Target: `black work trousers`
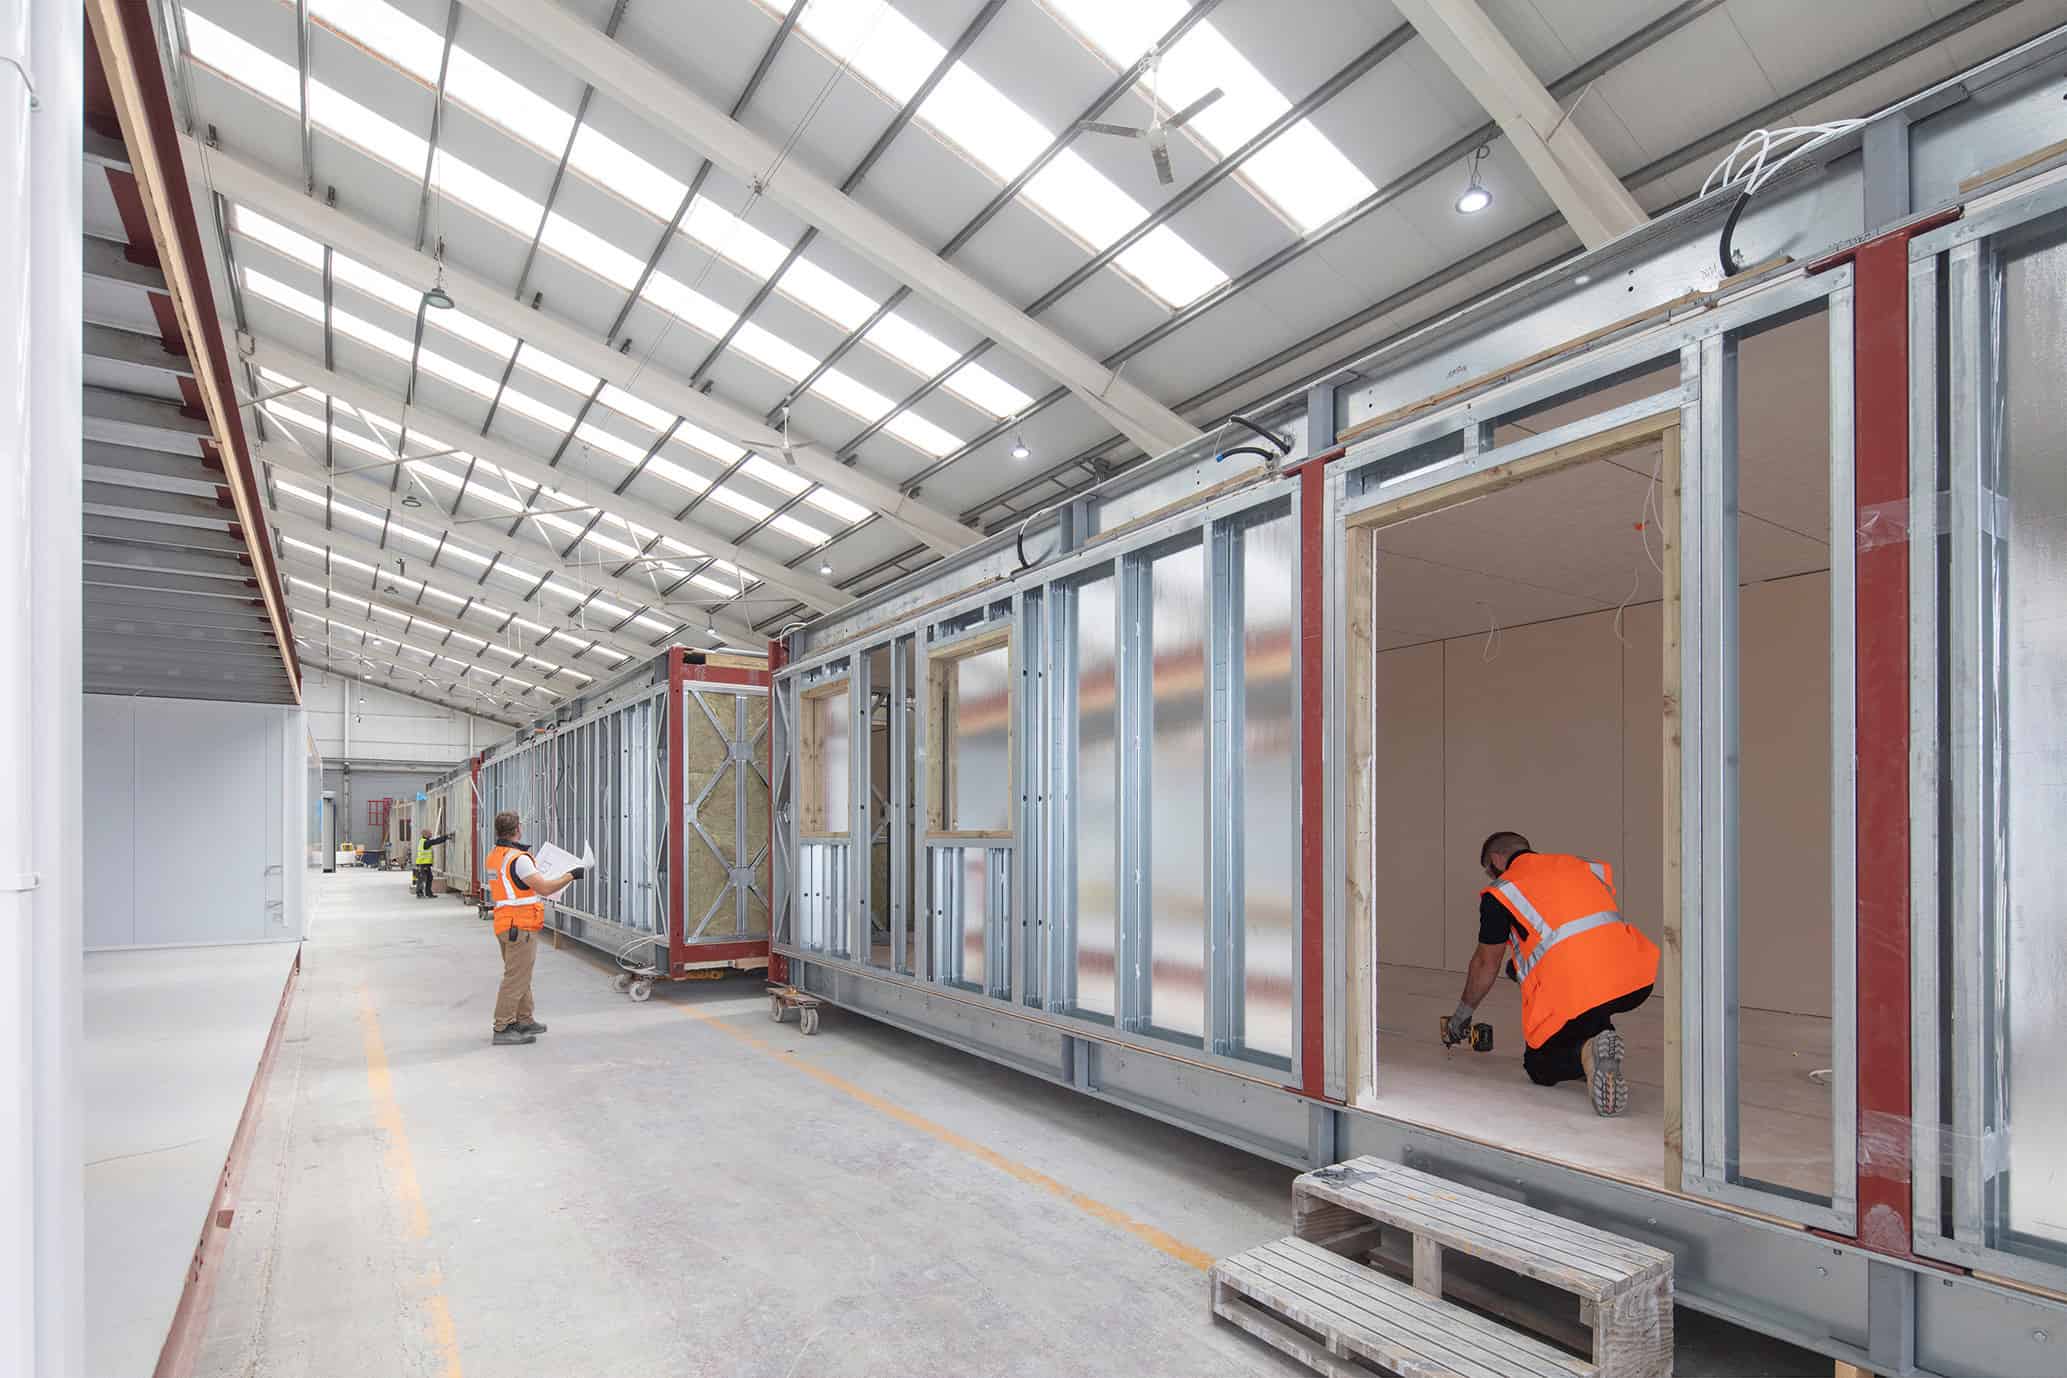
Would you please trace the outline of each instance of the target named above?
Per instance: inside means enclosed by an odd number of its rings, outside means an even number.
[[[414,876],[414,891],[418,897],[431,897],[433,889],[433,866],[428,864],[417,864],[413,866]]]
[[[1639,989],[1596,1006],[1569,1021],[1549,1036],[1540,1047],[1525,1048],[1523,1066],[1531,1080],[1538,1085],[1549,1086],[1585,1077],[1580,1048],[1587,1042],[1612,1026],[1612,1015],[1632,1010],[1646,1002],[1654,987],[1647,985]]]

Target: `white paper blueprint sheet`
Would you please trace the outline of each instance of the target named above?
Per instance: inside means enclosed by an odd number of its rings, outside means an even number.
[[[596,864],[592,844],[585,842],[583,854],[578,857],[550,842],[540,845],[533,854],[533,861],[541,875],[552,878],[564,875],[576,866],[594,868]]]

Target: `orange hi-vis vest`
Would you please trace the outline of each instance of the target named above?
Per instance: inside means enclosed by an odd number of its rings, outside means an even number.
[[[1610,865],[1573,856],[1531,853],[1516,856],[1498,881],[1481,892],[1495,897],[1523,927],[1527,936],[1509,941],[1508,953],[1522,987],[1524,1038],[1535,1049],[1571,1019],[1602,1004],[1656,982],[1659,948],[1620,916]]]
[[[526,854],[523,849],[497,844],[483,861],[494,911],[494,932],[499,938],[513,927],[531,931],[541,930],[544,922],[544,901],[515,878],[513,870],[515,858]]]

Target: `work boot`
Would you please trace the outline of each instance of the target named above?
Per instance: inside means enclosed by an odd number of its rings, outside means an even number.
[[[515,1045],[530,1044],[536,1041],[536,1035],[524,1027],[514,1024],[494,1032],[492,1039],[493,1045]]]
[[[530,1035],[535,1036],[547,1032],[547,1025],[541,1022],[519,1020],[512,1023],[508,1028]]]
[[[1585,1068],[1591,1101],[1596,1114],[1605,1117],[1621,1116],[1628,1107],[1628,1083],[1623,1071],[1624,1044],[1619,1033],[1610,1027],[1582,1046],[1582,1062]]]

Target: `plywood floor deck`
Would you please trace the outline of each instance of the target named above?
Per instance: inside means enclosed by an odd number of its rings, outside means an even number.
[[[1615,1021],[1628,1047],[1626,1066],[1632,1089],[1631,1110],[1615,1120],[1595,1116],[1581,1081],[1546,1089],[1529,1082],[1523,1068],[1519,988],[1500,980],[1477,1016],[1495,1028],[1495,1050],[1484,1055],[1440,1046],[1436,1021],[1452,1012],[1462,985],[1462,974],[1426,968],[1380,965],[1377,1095],[1365,1108],[1427,1126],[1551,1158],[1620,1178],[1657,1185],[1663,1178],[1663,1005],[1659,996]],[[1829,1089],[1810,1079],[1810,1071],[1831,1066],[1829,1020],[1772,1011],[1745,1010],[1741,1020],[1741,1143],[1745,1175],[1810,1193],[1829,1191],[1832,1157]]]

